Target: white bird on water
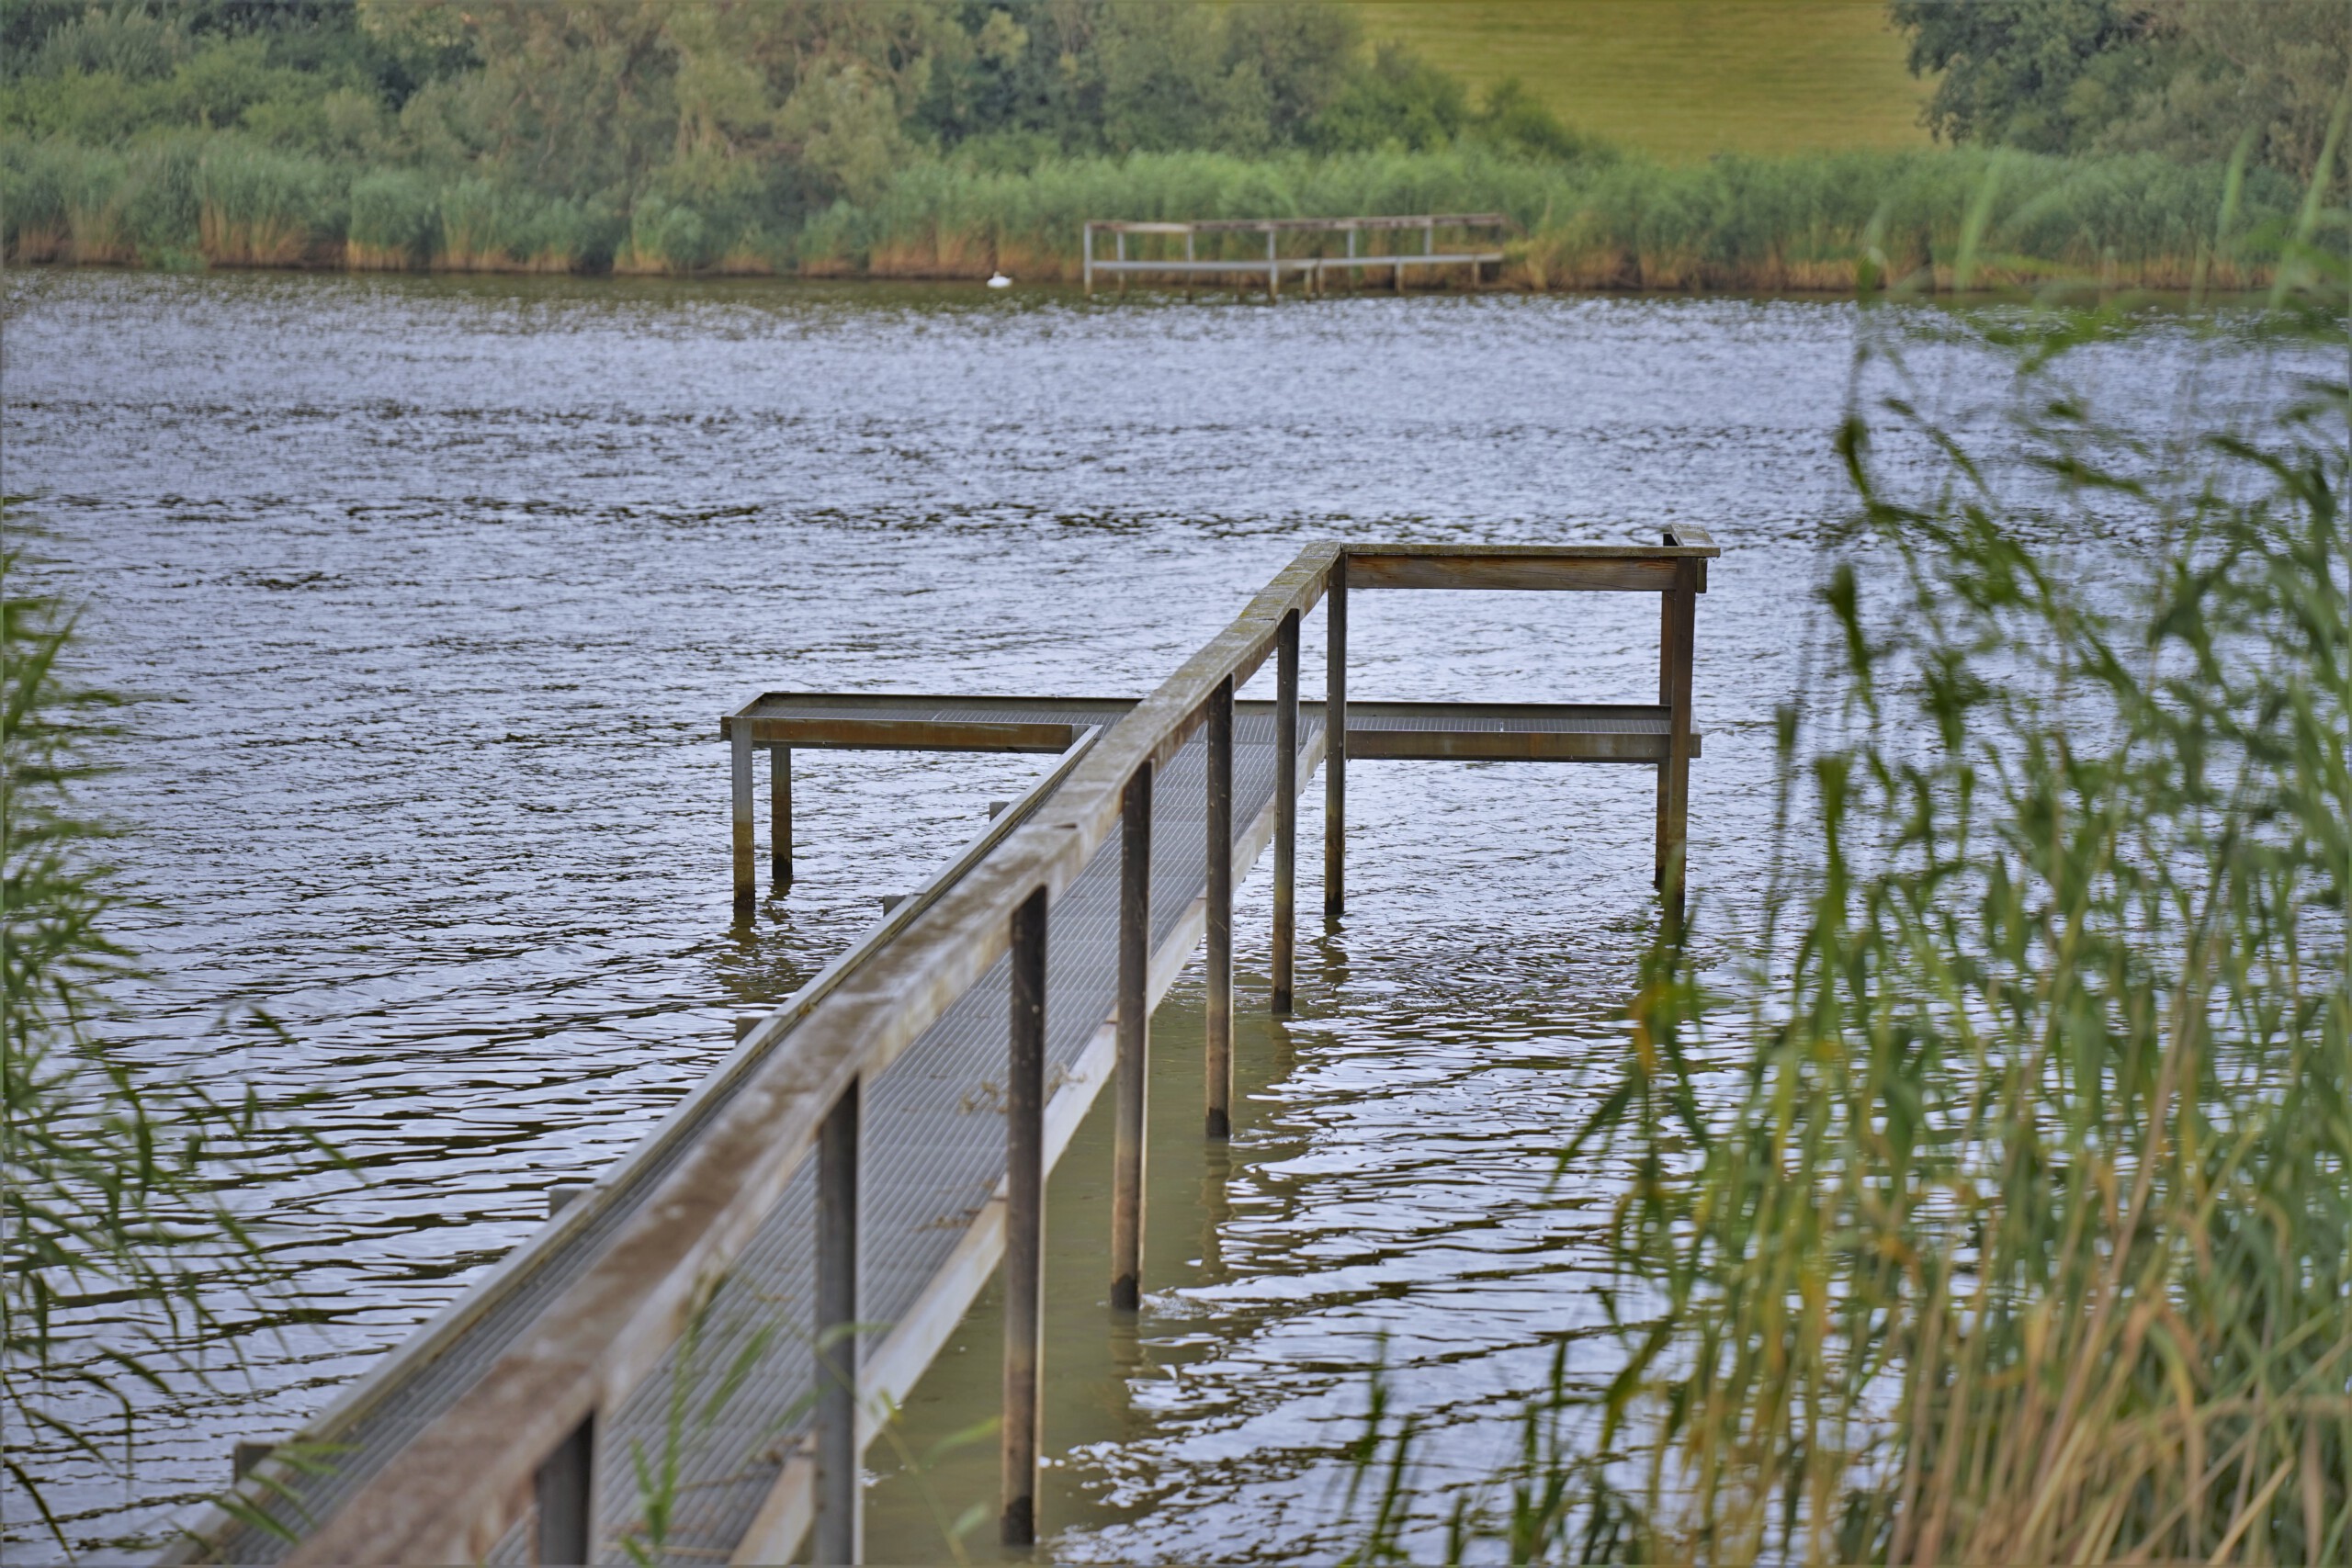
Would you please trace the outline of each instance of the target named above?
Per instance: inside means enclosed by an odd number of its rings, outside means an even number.
[[[987,287],[993,288],[1007,288],[1013,283],[1012,278],[999,271],[993,273],[987,282]]]

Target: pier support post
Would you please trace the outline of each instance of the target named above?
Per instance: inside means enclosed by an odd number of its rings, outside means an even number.
[[[1668,708],[1668,756],[1659,768],[1657,881],[1663,897],[1668,930],[1679,931],[1685,912],[1685,876],[1691,725],[1691,690],[1699,564],[1685,558],[1675,563],[1674,585],[1662,595],[1661,657],[1661,702]]]
[[[1347,558],[1343,552],[1330,568],[1327,580],[1327,693],[1325,716],[1324,913],[1327,920],[1339,919],[1344,912],[1345,765],[1346,751]]]
[[[793,879],[792,837],[792,773],[791,748],[783,744],[768,747],[771,763],[771,796],[772,883],[778,892],[790,888]]]
[[[1153,769],[1146,761],[1125,785],[1122,821],[1121,887],[1116,1011],[1116,1111],[1114,1162],[1111,1305],[1114,1310],[1134,1311],[1139,1307],[1148,1055],[1149,1004],[1148,995],[1151,922],[1150,897]]]
[[[1125,230],[1115,231],[1115,259],[1122,264],[1127,260]],[[1127,274],[1123,265],[1117,273],[1117,291],[1123,296],[1126,290]]]
[[[1276,768],[1272,950],[1271,956],[1272,1010],[1278,1015],[1292,1011],[1294,990],[1295,850],[1297,782],[1299,657],[1299,613],[1294,610],[1283,615],[1277,637]]]
[[[589,1562],[594,1531],[594,1419],[593,1415],[573,1429],[540,1464],[535,1475],[535,1499],[537,1514],[534,1560],[540,1564],[572,1564]]]
[[[754,748],[752,737],[752,724],[748,716],[739,715],[731,731],[732,847],[734,904],[738,918],[750,916],[757,903],[754,811]]]
[[[1232,1084],[1232,1043],[1233,755],[1234,735],[1233,683],[1228,676],[1210,697],[1205,726],[1206,799],[1205,824],[1206,866],[1205,920],[1206,1016],[1205,1024],[1206,1136],[1216,1141],[1229,1138]]]
[[[818,1164],[816,1291],[816,1438],[814,1562],[821,1565],[854,1564],[862,1560],[858,1443],[856,1439],[858,1356],[856,1331],[861,1089],[854,1079],[826,1117],[820,1133]]]
[[[1277,257],[1277,232],[1270,227],[1267,231],[1268,296],[1270,303],[1278,299],[1280,272]]]
[[[1010,992],[1011,1005],[1007,1108],[1007,1203],[1004,1272],[1004,1351],[1001,1437],[1002,1506],[1000,1539],[1008,1547],[1030,1547],[1035,1540],[1035,1487],[1039,1437],[1040,1367],[1044,1179],[1045,1023],[1047,921],[1046,892],[1040,887],[1018,907],[1011,920]]]
[[[1083,223],[1082,281],[1082,290],[1087,297],[1091,297],[1092,288],[1093,262],[1092,238],[1094,226],[1091,220]]]

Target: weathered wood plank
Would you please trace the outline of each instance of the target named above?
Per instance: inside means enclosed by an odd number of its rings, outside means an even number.
[[[1418,230],[1430,226],[1509,229],[1516,226],[1506,213],[1479,213],[1397,216],[1374,215],[1330,218],[1233,219],[1179,221],[1088,220],[1088,226],[1097,231],[1157,233],[1185,232],[1252,232],[1268,230],[1288,232]]]
[[[1363,589],[1652,592],[1663,592],[1674,586],[1674,566],[1671,558],[1500,556],[1433,557],[1361,553],[1351,550],[1348,559],[1351,585]]]
[[[750,722],[754,743],[807,749],[947,751],[1001,753],[1056,753],[1068,750],[1086,725],[1074,723],[867,718],[841,716],[786,717],[753,716]]]
[[[1513,761],[1559,762],[1657,764],[1668,761],[1670,737],[1665,734],[1592,732],[1458,730],[1454,731],[1403,730],[1351,728],[1346,741],[1351,758],[1366,761]],[[1690,755],[1700,755],[1698,736],[1692,735]]]

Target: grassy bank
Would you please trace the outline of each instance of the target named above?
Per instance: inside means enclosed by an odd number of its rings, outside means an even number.
[[[1958,151],[1852,152],[1669,165],[1640,158],[1545,162],[1478,150],[1250,158],[1200,152],[1046,161],[1025,172],[988,173],[952,164],[922,163],[894,175],[864,204],[839,203],[796,226],[776,223],[752,199],[644,200],[628,212],[467,176],[350,164],[265,149],[231,134],[187,134],[122,152],[45,141],[0,147],[0,235],[10,261],[181,267],[200,265],[968,278],[1001,268],[1027,282],[1077,278],[1080,226],[1089,218],[1161,219],[1499,210],[1517,225],[1504,283],[1524,288],[1844,289],[1854,287],[1858,259],[1875,250],[1890,277],[1931,270],[1946,285],[1965,229],[1979,224],[1977,283],[2025,280],[2051,273],[2099,276],[2118,287],[2168,288],[2261,282],[2261,238],[2292,218],[2299,194],[2278,176],[2143,157],[2085,160]]]
[[[1665,160],[1686,163],[1727,151],[1770,155],[1824,150],[1924,149],[1929,141],[1918,116],[1928,87],[1905,71],[1905,41],[1876,0],[1452,0],[1440,6],[1405,0],[1358,0],[1351,6],[1372,39],[1399,42],[1476,91],[1515,78],[1567,125]]]

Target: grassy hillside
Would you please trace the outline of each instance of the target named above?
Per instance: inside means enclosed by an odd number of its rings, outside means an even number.
[[[1926,89],[1905,71],[1903,39],[1890,26],[1881,0],[1355,0],[1371,39],[1400,40],[1476,88],[1514,74],[1569,125],[1664,158],[1688,162],[1724,150],[1762,153],[1923,146],[1928,140],[1917,119]]]

